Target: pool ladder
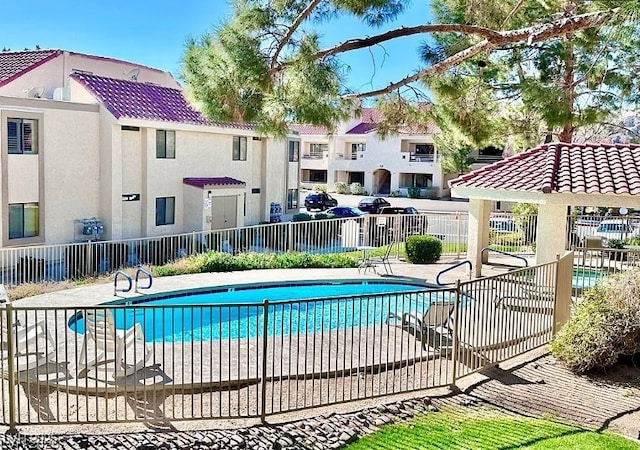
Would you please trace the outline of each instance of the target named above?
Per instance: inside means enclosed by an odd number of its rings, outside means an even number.
[[[440,280],[440,276],[445,273],[464,265],[468,264],[470,272],[472,271],[473,267],[471,261],[467,260],[466,260],[459,262],[439,272],[436,277],[436,284],[439,286],[444,286],[447,284],[451,284],[449,283],[441,283]]]
[[[126,273],[120,270],[115,273],[114,282],[114,296],[118,296],[117,292],[130,292],[133,287],[134,292],[138,293],[142,290],[151,288],[153,283],[153,279],[152,274],[148,271],[142,268],[137,268],[135,276],[135,289],[132,278]],[[143,287],[138,285],[140,278],[141,273],[147,276],[148,281],[148,285]],[[119,277],[121,277],[128,281],[128,286],[125,288],[118,288],[118,283]]]

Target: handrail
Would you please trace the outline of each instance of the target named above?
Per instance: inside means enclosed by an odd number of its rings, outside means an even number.
[[[471,271],[473,269],[472,262],[468,260],[464,260],[464,261],[459,262],[439,272],[436,277],[436,284],[439,286],[444,286],[445,284],[440,283],[439,279],[441,275],[462,265],[467,264],[469,265]]]
[[[481,250],[481,258],[483,258],[485,252],[490,251],[496,252],[501,254],[523,260],[525,264],[524,267],[528,267],[528,262],[526,258],[515,254],[495,249],[494,249],[490,247],[486,247]]]
[[[128,292],[132,290],[133,284],[131,277],[126,273],[120,270],[119,270],[115,273],[114,282],[114,296],[116,296],[118,291],[119,292]],[[117,287],[118,279],[119,275],[121,275],[127,279],[129,283],[129,284],[128,288],[124,289],[118,289]]]
[[[136,272],[135,279],[135,288],[134,290],[137,294],[139,291],[139,289],[149,289],[152,287],[153,279],[152,274],[148,271],[142,268],[138,268]],[[138,287],[139,275],[142,273],[146,275],[147,275],[149,282],[148,286],[144,287]]]

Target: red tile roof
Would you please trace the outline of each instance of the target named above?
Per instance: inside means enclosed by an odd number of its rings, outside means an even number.
[[[326,127],[318,126],[307,124],[290,124],[289,129],[297,132],[302,135],[328,135],[328,131]]]
[[[537,147],[461,176],[448,182],[451,187],[509,190],[543,193],[600,194],[626,194],[635,195],[640,194],[640,145],[634,144],[564,143],[552,143]]]
[[[241,185],[245,185],[246,183],[242,181],[229,177],[211,177],[207,178],[183,178],[183,183],[192,186],[202,188],[206,186],[222,186]]]
[[[34,51],[6,52],[0,52],[0,86],[7,84],[23,74],[37,67],[45,62],[62,54],[61,50],[38,50]]]

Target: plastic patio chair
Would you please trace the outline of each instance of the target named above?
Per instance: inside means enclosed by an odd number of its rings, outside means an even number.
[[[386,274],[393,274],[391,266],[389,259],[392,249],[395,244],[395,241],[391,241],[388,245],[386,251],[384,255],[380,257],[373,257],[369,258],[370,263],[374,265],[378,264],[382,265],[384,269]]]
[[[109,354],[113,354],[113,359],[115,366],[113,373],[114,378],[131,375],[144,367],[153,353],[146,343],[142,327],[138,322],[126,330],[117,329],[112,313],[107,309],[89,309],[82,312],[85,323],[85,336],[77,368],[79,373],[91,366],[97,367],[99,363],[105,363],[112,360],[107,358]],[[95,347],[89,358],[88,346],[89,341],[93,341]]]

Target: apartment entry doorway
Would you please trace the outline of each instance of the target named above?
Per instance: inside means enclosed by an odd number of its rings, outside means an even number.
[[[237,225],[237,201],[238,197],[234,195],[235,196],[215,196],[211,197],[211,229],[214,230],[229,228],[235,228]]]
[[[373,172],[373,185],[372,194],[379,194],[390,195],[391,174],[389,170],[383,169],[378,169]]]

